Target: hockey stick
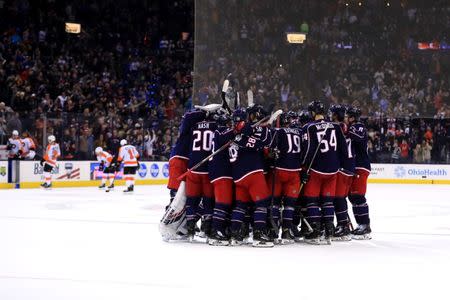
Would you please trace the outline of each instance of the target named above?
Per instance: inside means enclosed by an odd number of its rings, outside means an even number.
[[[228,148],[234,140],[230,140],[218,149],[209,155],[201,161],[195,165],[189,170],[184,173],[177,178],[178,181],[182,181],[186,177],[188,173],[193,171],[197,169],[212,158],[213,157],[224,150],[224,149]],[[269,121],[276,119],[282,112],[280,109],[273,114],[269,116],[267,116],[256,123],[252,125],[251,124],[252,128],[262,125],[263,122],[267,121],[266,125],[267,124],[269,124]]]
[[[275,192],[276,172],[276,164],[278,156],[278,134],[275,130],[275,149],[274,147],[275,155],[272,178],[271,195],[271,200],[269,208],[269,218],[272,228],[272,229],[277,230],[279,226],[275,223],[273,215],[274,200],[275,196],[274,194]],[[276,128],[280,128],[280,121],[277,117]],[[279,229],[277,232],[277,239],[278,237]]]
[[[225,108],[231,115],[232,113],[232,111],[227,102],[225,98],[226,92],[227,91],[230,84],[229,78],[232,74],[231,73],[227,75],[227,79],[225,79],[223,85],[221,94],[222,104],[223,108]],[[237,99],[236,100],[237,102]]]

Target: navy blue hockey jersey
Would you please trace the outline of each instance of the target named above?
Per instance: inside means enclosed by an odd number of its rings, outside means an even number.
[[[192,131],[190,145],[190,153],[189,158],[188,169],[190,169],[205,158],[212,153],[213,147],[214,132],[216,131],[217,125],[215,121],[207,121],[205,120],[200,122],[196,123],[192,126]],[[208,174],[208,161],[192,172],[192,173],[203,174]]]
[[[229,157],[229,152],[227,148],[221,152],[215,155],[208,163],[209,177],[211,182],[212,182],[220,178],[227,178],[232,179],[232,174],[231,165]],[[214,134],[213,147],[213,151],[217,150],[229,141],[234,139],[235,135],[233,129],[223,126],[219,126],[216,130]]]
[[[345,123],[341,123],[338,125],[340,125],[344,134],[346,142],[348,155],[346,162],[341,166],[344,169],[353,173],[355,172],[355,156],[352,145],[352,141],[348,133],[348,127]]]
[[[329,174],[335,173],[341,168],[345,168],[346,166],[348,155],[347,147],[344,135],[341,128],[338,124],[322,120],[318,120],[305,125],[303,129],[303,134],[302,143],[305,150],[303,161],[304,166],[308,167],[313,159],[315,152],[320,142],[320,145],[315,158],[310,169],[320,173]]]
[[[279,152],[279,157],[276,163],[276,168],[279,169],[293,171],[299,171],[301,168],[301,129],[297,128],[281,128],[275,130],[274,137],[274,141],[271,148],[278,148]]]
[[[234,181],[238,181],[251,173],[264,170],[264,147],[268,147],[271,142],[271,137],[270,130],[265,127],[256,126],[254,129],[252,134],[248,136],[242,135],[239,140],[231,144],[229,151],[230,161],[232,165],[232,173]]]
[[[206,115],[205,111],[195,110],[186,113],[183,115],[179,132],[179,136],[176,143],[171,152],[170,158],[175,157],[183,158],[184,159],[188,159],[190,154],[191,138],[192,132],[192,128],[196,123],[201,121],[205,119]]]
[[[367,131],[364,125],[358,122],[359,123],[352,124],[349,128],[348,136],[351,140],[351,144],[354,156],[355,156],[355,164],[356,168],[361,168],[365,169],[369,171],[371,170],[370,160],[368,154],[368,138]]]

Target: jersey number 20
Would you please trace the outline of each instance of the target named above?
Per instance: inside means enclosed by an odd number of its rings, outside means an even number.
[[[214,134],[213,132],[208,130],[203,132],[198,130],[194,130],[193,133],[194,138],[192,150],[195,151],[211,151],[212,149],[212,145]]]

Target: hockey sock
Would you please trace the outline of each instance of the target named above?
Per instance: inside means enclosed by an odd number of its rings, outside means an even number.
[[[334,197],[323,196],[321,197],[322,209],[322,219],[324,223],[333,223],[335,213],[334,208],[333,201]]]
[[[367,204],[366,199],[364,195],[360,195],[352,194],[354,195],[349,195],[349,199],[352,204],[352,208],[355,219],[358,224],[368,224],[370,223],[369,214],[369,208]]]
[[[186,200],[186,206],[185,204],[186,212],[186,217],[188,221],[191,220],[196,220],[197,218],[197,212],[198,208],[201,198],[199,197],[187,197]]]
[[[125,176],[126,186],[129,187],[132,185],[134,185],[134,175],[128,174],[126,175]]]
[[[226,223],[228,222],[229,216],[230,206],[226,204],[216,203],[215,206],[213,216],[213,221],[212,226],[214,230],[223,232],[225,229]]]
[[[114,175],[112,174],[113,175],[109,175],[108,177],[110,185],[112,185],[114,182]]]
[[[255,202],[255,210],[253,215],[254,217],[254,229],[257,230],[262,230],[266,229],[267,209],[267,207],[269,203],[269,199],[264,199]]]
[[[248,205],[247,203],[242,201],[236,200],[235,208],[233,209],[231,217],[231,231],[236,233],[240,231],[242,223],[246,214],[247,208],[248,210]]]
[[[280,208],[281,200],[279,197],[275,197],[273,200],[272,213],[273,220],[276,225],[278,226],[280,218]]]
[[[45,183],[48,185],[52,184],[51,183],[52,176],[50,172],[45,172],[44,170],[43,175],[44,173]]]
[[[307,218],[310,223],[315,222],[313,223],[320,222],[321,218],[321,215],[318,203],[319,202],[319,198],[315,197],[304,197],[306,204],[307,214]]]
[[[335,197],[334,199],[334,203],[335,213],[338,225],[343,225],[343,226],[347,225],[349,221],[348,216],[348,209],[347,202],[345,197]]]
[[[104,185],[105,184],[107,179],[107,175],[105,173],[104,175],[103,173],[102,178],[101,184]]]
[[[202,199],[203,207],[203,217],[206,219],[211,219],[213,215],[214,205],[214,198],[203,197]]]
[[[282,223],[283,221],[282,227],[285,228],[291,228],[293,223],[294,211],[295,210],[294,207],[296,200],[295,198],[291,198],[288,197],[284,198],[284,207],[282,215]]]

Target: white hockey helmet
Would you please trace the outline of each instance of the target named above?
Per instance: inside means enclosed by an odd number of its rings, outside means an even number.
[[[120,142],[120,145],[123,146],[127,145],[127,140],[126,139],[122,139]]]
[[[12,135],[13,136],[19,136],[19,132],[17,130],[13,130]]]
[[[48,142],[51,143],[56,141],[56,139],[54,135],[50,135],[49,137],[48,135]]]
[[[96,153],[97,155],[101,153],[102,151],[103,153],[103,151],[102,147],[96,147],[95,151],[95,155]]]

